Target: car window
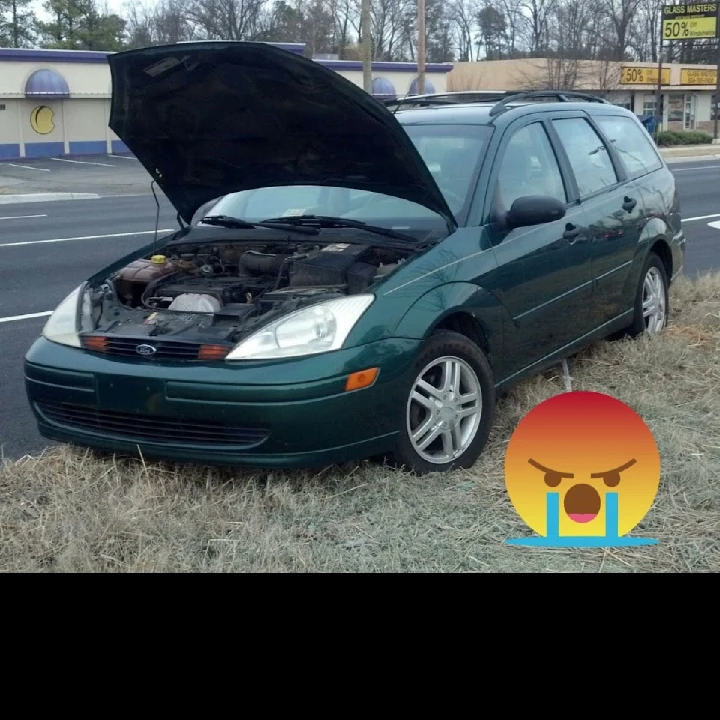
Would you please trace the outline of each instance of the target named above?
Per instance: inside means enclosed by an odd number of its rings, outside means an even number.
[[[509,210],[513,202],[520,197],[532,195],[549,196],[567,203],[567,196],[559,166],[547,134],[541,123],[535,122],[521,128],[514,133],[502,154],[498,179],[496,200],[505,211]]]
[[[492,131],[488,126],[468,125],[430,125],[425,123],[417,125],[405,125],[404,128],[431,172],[450,209],[457,215],[467,207],[474,189],[479,164]]]
[[[441,216],[420,204],[379,192],[334,186],[330,178],[325,186],[298,185],[277,187],[269,187],[231,193],[220,198],[212,207],[212,214],[224,214],[254,222],[276,217],[306,214],[326,215],[360,220],[366,223],[392,227],[425,229],[446,228],[446,222]],[[478,170],[493,129],[487,125],[424,124],[403,126],[433,176],[451,211],[457,216],[469,206]],[[380,187],[386,179],[376,170],[380,176],[376,181]],[[394,178],[387,178],[387,182],[391,185]]]
[[[654,148],[652,140],[645,129],[630,118],[619,116],[598,116],[594,120],[621,156],[622,161],[631,176],[635,177],[646,174],[660,168],[662,164]]]
[[[246,215],[253,218],[268,218],[306,214],[310,213],[318,206],[322,205],[323,201],[328,195],[328,188],[320,186],[296,186],[289,192],[287,187],[271,187],[248,191],[247,198],[247,203],[244,209]]]
[[[605,188],[616,184],[619,181],[606,146],[589,122],[582,118],[553,119],[553,124],[558,133],[562,144],[568,156],[569,161],[575,176],[581,198],[587,197]]]

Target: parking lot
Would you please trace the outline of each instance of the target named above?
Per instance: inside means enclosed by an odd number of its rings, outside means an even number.
[[[69,158],[49,158],[10,160],[0,162],[0,195],[58,192],[112,194],[133,194],[150,192],[150,175],[133,156],[113,155],[95,155]]]

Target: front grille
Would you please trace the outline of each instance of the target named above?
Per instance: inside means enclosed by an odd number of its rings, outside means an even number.
[[[154,361],[191,361],[220,359],[231,350],[230,346],[225,347],[218,345],[205,345],[194,342],[159,340],[152,338],[132,338],[94,335],[82,337],[83,349],[107,355]],[[138,348],[143,345],[152,347],[156,351],[145,354],[138,352]],[[212,349],[210,353],[206,351]]]
[[[107,410],[64,403],[36,402],[36,409],[51,423],[70,429],[90,431],[121,440],[135,442],[141,441],[182,444],[201,444],[213,446],[232,446],[239,448],[257,445],[268,437],[269,431],[263,428],[237,427],[218,422],[181,419],[152,415],[142,415]]]

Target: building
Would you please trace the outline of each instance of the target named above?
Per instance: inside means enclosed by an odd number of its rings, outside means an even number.
[[[127,153],[127,148],[108,127],[111,95],[111,79],[106,52],[62,50],[0,49],[0,160],[109,153],[116,154]],[[417,65],[412,63],[376,62],[372,64],[373,80],[373,94],[381,98],[391,98],[417,92]],[[363,84],[362,62],[319,58],[314,60],[337,72],[362,88]],[[445,79],[453,64],[426,64],[426,92],[445,92]],[[304,44],[278,44],[286,50],[303,54]]]
[[[447,78],[447,90],[527,90],[552,88],[581,91],[602,95],[611,102],[629,109],[639,115],[655,115],[658,78],[658,63],[582,61],[547,58],[470,62],[456,63]],[[712,133],[714,128],[714,113],[718,112],[714,98],[717,79],[717,68],[706,65],[665,64],[662,68],[661,105],[662,111],[662,129],[679,131],[700,130]]]

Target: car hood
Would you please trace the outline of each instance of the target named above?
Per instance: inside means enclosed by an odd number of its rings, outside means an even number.
[[[397,119],[372,96],[337,73],[309,59],[262,42],[208,41],[173,44],[115,53],[108,56],[112,80],[112,97],[109,126],[153,177],[185,222],[190,223],[195,212],[204,204],[224,194],[268,186],[312,184],[340,186],[383,193],[420,204],[444,216],[450,227],[458,225],[424,161]]]

